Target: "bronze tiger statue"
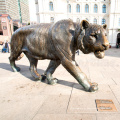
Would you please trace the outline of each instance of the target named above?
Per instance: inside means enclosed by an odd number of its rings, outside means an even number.
[[[75,60],[75,54],[76,50],[80,49],[84,54],[87,54],[93,52],[97,58],[103,58],[104,56],[104,50],[107,50],[109,47],[109,43],[106,37],[106,29],[107,25],[103,25],[103,26],[100,25],[90,24],[85,20],[84,20],[79,24],[75,23],[71,20],[62,20],[53,24],[49,23],[47,23],[36,25],[32,25],[24,27],[21,28],[15,31],[11,38],[11,54],[9,58],[10,62],[10,64],[14,72],[16,72],[20,71],[20,68],[16,66],[15,62],[22,52],[26,55],[29,60],[30,64],[30,71],[35,80],[40,80],[44,78],[45,78],[48,84],[56,84],[57,80],[52,77],[52,75],[56,69],[61,63],[67,71],[78,81],[78,83],[82,85],[86,91],[93,92],[98,90],[98,85],[95,83],[91,83],[88,79],[86,75],[82,72],[77,63]],[[37,71],[37,66],[38,60],[45,60],[43,59],[47,59],[51,60],[48,67],[43,76],[39,75]]]

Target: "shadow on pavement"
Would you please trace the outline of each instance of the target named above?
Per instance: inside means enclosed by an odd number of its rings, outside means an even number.
[[[83,87],[79,84],[77,83],[64,80],[62,80],[58,79],[58,83],[56,83],[62,85],[75,88],[80,90],[85,91]],[[21,74],[25,77],[33,81],[34,81],[34,79],[31,74],[29,70],[29,66],[21,65],[18,64],[17,66],[21,68],[20,74]],[[5,69],[3,70],[7,70],[13,72],[11,67],[10,64],[4,63],[0,63],[0,68]],[[45,71],[41,69],[37,69],[39,74],[42,75],[44,72]],[[45,81],[41,81],[44,82],[45,84]]]
[[[71,82],[63,80],[59,80],[58,78],[58,84],[64,85],[65,86],[72,87],[79,90],[85,91],[85,90],[79,83]],[[87,91],[86,90],[86,92],[87,92]]]
[[[30,71],[29,70],[29,66],[21,65],[17,64],[18,68],[19,66],[20,68],[21,69],[19,73],[33,81],[34,81],[34,79],[31,75]],[[10,64],[4,63],[0,63],[0,68],[5,69],[3,70],[7,70],[13,72],[11,67]],[[39,74],[43,74],[44,72],[45,71],[41,69],[37,69]]]

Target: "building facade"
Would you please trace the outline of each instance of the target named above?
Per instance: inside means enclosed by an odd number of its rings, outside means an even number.
[[[30,21],[29,12],[29,7],[28,0],[0,0],[0,14],[9,14],[13,20],[15,19],[19,20],[18,19],[20,19],[20,21],[24,23],[28,23]]]
[[[0,14],[0,41],[5,42],[3,41],[7,41],[5,40],[9,41],[13,33],[13,22],[11,18],[8,14]]]
[[[108,39],[111,45],[112,46],[116,46],[116,44],[118,40],[117,36],[118,36],[120,28],[120,9],[119,4],[120,6],[120,0],[35,0],[34,5],[35,3],[36,8],[36,12],[37,22],[40,23],[45,23],[56,22],[62,19],[71,19],[75,22],[79,22],[78,23],[85,19],[91,23],[98,24],[100,25],[107,24],[108,28]]]

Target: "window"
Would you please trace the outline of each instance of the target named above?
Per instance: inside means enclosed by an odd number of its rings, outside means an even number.
[[[53,11],[53,2],[49,2],[49,10],[52,11]]]
[[[68,12],[71,13],[71,6],[72,5],[68,4]]]
[[[54,18],[52,16],[50,19],[51,24],[52,23],[54,23]]]
[[[95,17],[93,23],[96,24],[97,24],[97,19]]]
[[[120,25],[120,17],[119,19],[119,27]]]
[[[76,21],[78,23],[80,23],[80,19],[78,17]]]
[[[89,11],[89,5],[87,3],[85,6],[85,12],[88,13]]]
[[[78,3],[76,6],[76,12],[78,12],[79,14],[80,10],[80,5]]]
[[[97,13],[98,11],[98,7],[95,3],[94,8],[94,13]]]
[[[88,18],[85,19],[89,22]]]
[[[102,13],[106,13],[106,5],[103,5],[102,8]]]
[[[106,23],[106,21],[103,17],[102,21],[102,25]]]

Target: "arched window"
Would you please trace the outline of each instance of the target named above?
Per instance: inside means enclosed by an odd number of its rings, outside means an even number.
[[[80,5],[78,3],[76,6],[76,12],[78,12],[79,14],[80,10]]]
[[[54,18],[52,16],[50,19],[51,24],[52,23],[54,23]]]
[[[102,13],[106,13],[106,6],[105,3],[102,7]]]
[[[76,20],[77,23],[80,23],[80,19],[78,17]]]
[[[68,4],[68,12],[71,13],[71,6],[72,5]]]
[[[97,13],[98,11],[98,7],[95,3],[94,8],[94,13]]]
[[[93,23],[96,24],[97,24],[97,19],[95,17]]]
[[[53,11],[53,2],[49,2],[49,10],[52,11]]]
[[[120,17],[119,19],[119,27],[120,25]]]
[[[89,13],[89,5],[87,3],[85,6],[85,12],[88,13]]]
[[[106,21],[103,17],[102,21],[102,25],[106,23]]]

